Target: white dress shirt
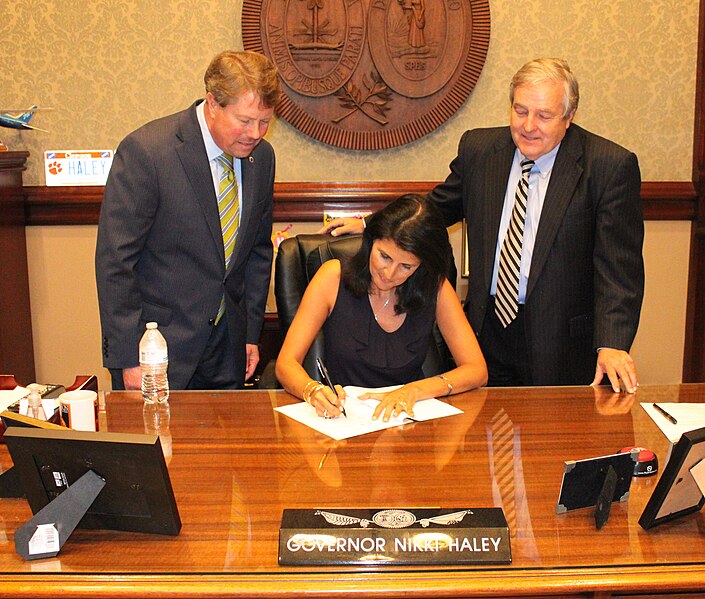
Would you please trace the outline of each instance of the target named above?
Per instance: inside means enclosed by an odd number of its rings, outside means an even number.
[[[220,180],[222,173],[224,167],[216,160],[224,151],[216,145],[208,128],[205,117],[204,110],[206,102],[205,100],[196,106],[197,116],[204,142],[211,171],[215,193],[217,199],[220,188]],[[233,157],[233,168],[238,185],[238,193],[241,215],[243,208],[243,196],[244,196],[242,183],[241,164],[240,159]]]

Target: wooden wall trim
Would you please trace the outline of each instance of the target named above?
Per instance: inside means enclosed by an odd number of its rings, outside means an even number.
[[[74,186],[58,187],[36,186],[25,186],[25,211],[27,226],[46,225],[96,225],[98,221],[103,192],[103,186]]]
[[[26,160],[29,156],[29,151],[0,151],[0,170],[17,169],[21,171],[26,170]]]
[[[274,218],[276,222],[300,222],[320,220],[324,211],[342,210],[349,211],[374,211],[400,195],[407,193],[427,194],[437,182],[399,182],[291,182],[275,183],[275,195]],[[103,191],[103,186],[69,187],[24,186],[26,198],[25,206],[27,222],[29,226],[52,225],[96,225],[98,220]],[[645,218],[649,220],[694,220],[697,212],[697,193],[692,182],[643,182],[641,192],[644,208]]]

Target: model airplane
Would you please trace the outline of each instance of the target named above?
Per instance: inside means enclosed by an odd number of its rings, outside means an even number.
[[[10,109],[6,110],[0,109],[0,127],[24,130],[36,130],[46,132],[46,130],[30,125],[29,122],[36,111],[43,110],[51,110],[48,108],[39,108],[35,105],[25,110],[21,109],[15,110]]]

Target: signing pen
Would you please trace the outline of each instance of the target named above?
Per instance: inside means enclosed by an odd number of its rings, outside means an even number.
[[[677,419],[670,414],[660,406],[658,404],[654,403],[653,402],[653,407],[670,422],[675,425],[677,424]]]
[[[328,372],[327,369],[320,358],[317,358],[316,361],[318,369],[326,384],[337,396],[337,392]],[[343,416],[347,418],[347,415],[345,411],[344,406],[341,405],[340,409]]]

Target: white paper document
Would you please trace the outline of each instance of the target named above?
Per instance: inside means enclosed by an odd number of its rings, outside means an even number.
[[[0,390],[0,411],[4,411],[19,400],[29,395],[30,391],[29,389],[18,386],[11,390]]]
[[[653,404],[644,402],[640,404],[655,423],[672,443],[676,443],[680,438],[683,433],[689,431],[705,427],[705,403],[657,403],[667,414],[676,419],[677,423],[673,424],[667,417],[656,409]]]
[[[391,417],[388,422],[384,422],[381,417],[377,420],[372,420],[372,414],[380,401],[373,399],[360,399],[359,396],[372,391],[381,392],[390,391],[398,387],[387,387],[375,389],[348,386],[344,388],[347,396],[345,404],[346,417],[342,415],[331,419],[322,418],[316,414],[315,408],[304,402],[275,408],[279,412],[336,440],[344,439],[402,425],[409,422],[430,420],[464,413],[460,409],[434,398],[416,401],[413,408],[414,416],[412,420],[404,411],[397,417]]]

